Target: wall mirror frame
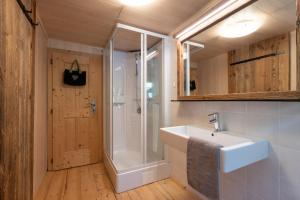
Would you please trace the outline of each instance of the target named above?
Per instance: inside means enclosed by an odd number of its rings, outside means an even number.
[[[300,101],[300,0],[295,0],[295,40],[296,45],[295,50],[295,70],[293,71],[294,81],[294,85],[293,90],[290,85],[288,90],[281,90],[275,91],[271,89],[267,91],[241,92],[237,92],[228,90],[229,92],[222,94],[218,93],[204,94],[195,94],[187,92],[187,88],[191,88],[189,78],[186,77],[186,59],[185,59],[187,51],[185,45],[191,42],[193,42],[192,38],[210,29],[234,15],[240,11],[258,2],[264,0],[253,0],[241,6],[212,23],[202,28],[198,31],[186,39],[180,40],[180,38],[177,42],[177,100],[180,101],[241,101],[245,100],[272,101]],[[233,65],[230,62],[230,58],[228,58],[228,66]],[[229,71],[227,76],[230,76]],[[189,83],[187,84],[187,78]],[[228,55],[230,55],[228,50]]]

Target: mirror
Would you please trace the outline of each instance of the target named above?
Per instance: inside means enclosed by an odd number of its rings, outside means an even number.
[[[229,99],[245,99],[249,98],[266,99],[273,99],[269,96],[275,96],[274,99],[282,99],[280,96],[286,93],[296,98],[300,99],[297,95],[289,93],[292,91],[297,91],[297,71],[297,59],[296,55],[297,51],[296,38],[297,27],[296,4],[295,0],[286,0],[282,1],[274,0],[259,0],[235,12],[231,15],[198,33],[180,44],[182,61],[179,70],[180,79],[179,90],[180,97],[193,97],[193,99],[209,97],[214,100],[230,97]],[[286,94],[283,99],[287,98]]]

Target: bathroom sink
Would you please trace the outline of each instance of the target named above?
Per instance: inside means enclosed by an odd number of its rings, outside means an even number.
[[[162,140],[165,144],[169,145],[185,153],[187,152],[187,144],[189,137],[195,137],[204,140],[219,144],[223,146],[220,152],[220,168],[225,174],[267,158],[269,155],[269,142],[265,140],[253,140],[246,138],[235,136],[232,132],[224,131],[219,132],[215,133],[206,129],[190,126],[176,126],[174,127],[160,128],[160,136]]]

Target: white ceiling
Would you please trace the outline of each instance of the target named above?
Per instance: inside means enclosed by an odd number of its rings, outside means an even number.
[[[48,34],[52,38],[87,44],[97,46],[104,47],[109,38],[112,33],[116,23],[119,22],[135,26],[149,30],[165,34],[169,34],[181,24],[183,23],[210,1],[211,0],[155,0],[155,2],[149,5],[141,7],[126,7],[120,4],[119,0],[38,0],[37,4],[38,4],[39,15],[41,18]]]
[[[114,35],[114,45],[113,45],[115,50],[134,52],[135,51],[141,51],[141,34],[137,32],[135,32],[120,28],[120,29],[117,30]],[[159,38],[147,35],[147,49],[149,49],[161,41],[161,38]]]

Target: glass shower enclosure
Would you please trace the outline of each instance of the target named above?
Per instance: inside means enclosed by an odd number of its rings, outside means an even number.
[[[163,126],[164,98],[162,90],[163,86],[164,60],[164,43],[166,36],[150,32],[121,24],[118,24],[111,39],[104,50],[104,78],[105,92],[104,105],[106,109],[104,115],[104,127],[105,131],[104,136],[104,145],[106,160],[105,164],[111,169],[111,176],[117,192],[122,192],[159,179],[166,178],[168,173],[163,174],[157,170],[167,171],[168,165],[163,159],[163,147],[159,135],[159,129]],[[124,174],[134,177],[141,176],[142,181],[131,184],[134,186],[127,188],[121,181]]]

